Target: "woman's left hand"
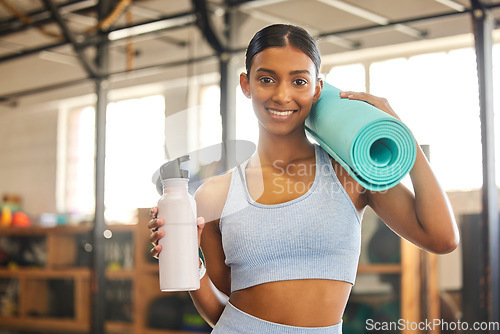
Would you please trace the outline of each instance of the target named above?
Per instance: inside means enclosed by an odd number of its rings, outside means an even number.
[[[375,96],[364,92],[343,91],[339,93],[341,98],[346,98],[352,100],[358,100],[366,102],[381,110],[394,117],[400,120],[399,116],[394,112],[387,99]]]

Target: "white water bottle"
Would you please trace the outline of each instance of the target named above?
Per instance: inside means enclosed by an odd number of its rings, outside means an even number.
[[[196,204],[194,199],[188,192],[188,171],[180,168],[182,162],[189,160],[189,156],[183,156],[161,166],[160,175],[164,193],[158,202],[158,217],[163,219],[165,224],[160,228],[165,231],[164,236],[159,240],[162,250],[159,255],[159,268],[160,290],[165,291],[184,291],[200,289],[198,242],[196,216]]]

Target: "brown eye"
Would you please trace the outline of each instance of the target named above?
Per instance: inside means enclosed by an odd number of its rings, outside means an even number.
[[[294,84],[300,86],[308,85],[307,84],[308,82],[306,80],[302,79],[296,79],[295,81],[294,79]]]
[[[265,84],[273,83],[275,81],[272,78],[268,77],[261,77],[263,78],[259,78],[259,81]]]

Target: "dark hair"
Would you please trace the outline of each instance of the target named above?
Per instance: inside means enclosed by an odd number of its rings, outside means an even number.
[[[285,47],[290,45],[295,47],[307,55],[314,63],[316,70],[316,75],[319,76],[321,61],[320,55],[316,41],[305,29],[297,26],[286,24],[273,24],[262,29],[255,34],[249,44],[246,51],[246,70],[248,75],[250,73],[251,65],[253,59],[256,54],[270,47]]]

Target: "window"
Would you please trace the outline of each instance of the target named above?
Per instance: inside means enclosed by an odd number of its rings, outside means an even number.
[[[420,144],[430,144],[431,164],[444,190],[480,188],[482,183],[481,168],[481,146],[477,78],[475,68],[475,55],[473,49],[462,49],[446,53],[435,53],[374,63],[370,66],[370,81],[371,93],[387,98],[394,109],[412,131]]]
[[[221,143],[222,139],[222,122],[220,112],[220,89],[218,85],[210,85],[201,89],[200,99],[201,101],[197,130],[199,137],[198,148],[201,148],[216,144]]]
[[[159,198],[151,179],[153,173],[165,159],[165,108],[163,96],[152,96],[143,98],[126,100],[109,104],[107,109],[106,140],[105,199],[106,221],[130,222],[135,215],[135,209],[142,207],[151,207]],[[94,129],[95,110],[91,107],[70,110],[67,119],[67,134],[60,137],[66,144],[62,167],[58,170],[66,176],[59,179],[58,189],[63,189],[63,196],[58,196],[58,206],[62,211],[79,215],[93,215],[95,203],[95,187],[94,158],[95,154]]]
[[[480,188],[482,184],[482,165],[478,91],[475,53],[473,48],[467,48],[444,52],[420,55],[407,58],[397,58],[371,63],[366,78],[369,82],[364,84],[365,77],[364,68],[361,64],[356,64],[333,67],[326,77],[327,81],[340,89],[365,91],[365,87],[369,87],[370,93],[387,98],[393,108],[412,131],[420,144],[430,145],[431,164],[444,190],[459,190]],[[500,44],[493,47],[493,68],[494,84],[497,88],[500,83]],[[500,119],[500,101],[495,101],[495,132],[497,161],[500,156]],[[496,163],[496,173],[500,176],[500,164]],[[497,177],[497,184],[500,185],[500,177]]]
[[[250,100],[245,96],[241,90],[239,84],[236,90],[236,139],[243,140],[247,140],[257,144],[259,132],[258,121],[256,117]]]
[[[362,64],[351,64],[353,65],[337,66],[332,68],[326,76],[326,81],[332,85],[342,90],[359,91],[366,91],[365,69]]]
[[[106,210],[105,214],[107,220],[128,221],[135,216],[136,209],[142,207],[150,207],[156,203],[159,197],[157,192],[151,180],[152,175],[165,159],[164,147],[165,143],[165,108],[163,96],[153,96],[139,99],[127,100],[109,104],[107,112],[106,155],[105,186],[105,204]]]
[[[58,176],[58,189],[62,189],[62,193],[58,197],[58,209],[62,212],[66,212],[70,214],[83,215],[90,215],[93,213],[95,204],[95,186],[94,159],[95,115],[94,108],[90,107],[86,107],[72,110],[67,113],[67,118],[60,118],[60,120],[65,120],[68,126],[61,127],[65,134],[57,139],[63,143],[59,150],[63,149],[62,155],[65,163],[59,164],[58,174],[62,173],[64,177]]]

